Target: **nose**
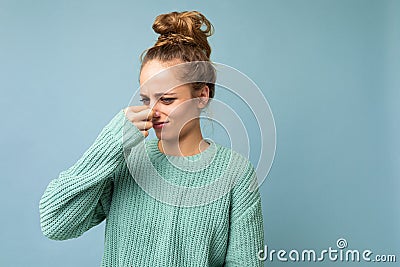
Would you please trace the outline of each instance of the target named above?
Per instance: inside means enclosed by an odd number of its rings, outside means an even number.
[[[152,108],[153,113],[153,117],[155,118],[159,118],[160,116],[160,111],[158,109],[158,103],[156,103]]]
[[[160,114],[158,110],[153,109],[153,117],[156,118],[160,117]]]

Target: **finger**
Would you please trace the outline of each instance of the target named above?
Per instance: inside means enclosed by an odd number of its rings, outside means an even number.
[[[136,121],[151,121],[153,116],[153,111],[151,109],[147,109],[136,113],[133,115]]]
[[[126,114],[127,119],[131,121],[133,123],[141,121],[147,121],[148,119],[148,114],[150,110],[149,109],[138,112],[133,112],[128,110]]]
[[[150,109],[146,106],[129,106],[124,109],[125,116],[126,115],[127,117],[131,117],[136,115],[135,114],[139,113],[145,110],[146,110]]]
[[[126,107],[126,110],[129,112],[135,112],[133,113],[139,112],[143,110],[148,109],[148,106],[144,105],[139,105],[141,106],[130,106]]]
[[[149,135],[148,131],[141,131],[145,138],[146,137]]]
[[[142,131],[144,130],[148,130],[153,127],[153,123],[150,121],[139,121],[134,123],[137,128]]]
[[[152,121],[154,112],[151,108],[148,114],[147,119],[148,121]]]

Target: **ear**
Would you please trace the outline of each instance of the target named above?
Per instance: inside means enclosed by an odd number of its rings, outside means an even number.
[[[197,97],[199,98],[198,107],[199,109],[203,109],[207,104],[209,100],[209,95],[210,91],[208,86],[206,85],[200,90],[199,91],[201,92],[199,92]]]

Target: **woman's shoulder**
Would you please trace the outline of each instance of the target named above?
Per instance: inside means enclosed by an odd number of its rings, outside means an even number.
[[[230,155],[230,159],[225,168],[226,172],[225,174],[228,175],[234,184],[233,189],[233,194],[240,198],[242,197],[253,196],[253,194],[257,194],[259,183],[257,177],[256,170],[250,160],[243,154],[239,152],[234,149],[218,144],[218,147],[221,154]]]
[[[239,152],[233,148],[225,146],[219,143],[215,143],[218,149],[220,155],[225,159],[226,163],[231,164],[230,166],[236,168],[234,169],[244,171],[247,173],[256,171],[253,165],[249,159],[245,155],[240,152]]]
[[[242,162],[246,164],[251,164],[250,160],[243,154],[245,153],[239,152],[237,150],[233,148],[229,147],[226,146],[216,142],[217,143],[215,143],[219,151],[221,151],[221,153],[232,156],[232,159],[238,162]]]

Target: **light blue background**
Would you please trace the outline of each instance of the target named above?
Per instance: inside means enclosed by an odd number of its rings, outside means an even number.
[[[336,240],[341,237],[346,238],[350,249],[370,249],[376,254],[395,254],[400,262],[399,198],[400,158],[399,126],[400,104],[400,1],[336,0],[272,1],[12,1],[0,0],[0,75],[2,127],[1,134],[1,221],[0,266],[99,266],[102,257],[104,222],[77,239],[59,242],[46,239],[40,231],[38,202],[47,184],[62,171],[76,162],[115,113],[127,104],[138,85],[139,54],[154,43],[157,37],[150,28],[156,15],[176,10],[198,10],[204,13],[216,27],[215,35],[211,37],[212,60],[229,65],[245,73],[262,89],[273,111],[277,132],[276,157],[268,177],[261,186],[266,243],[270,249],[300,250],[336,248]],[[326,262],[315,265],[338,266],[367,266],[363,263]],[[304,263],[283,263],[266,261],[271,266],[304,266]],[[385,265],[369,263],[368,267]]]

